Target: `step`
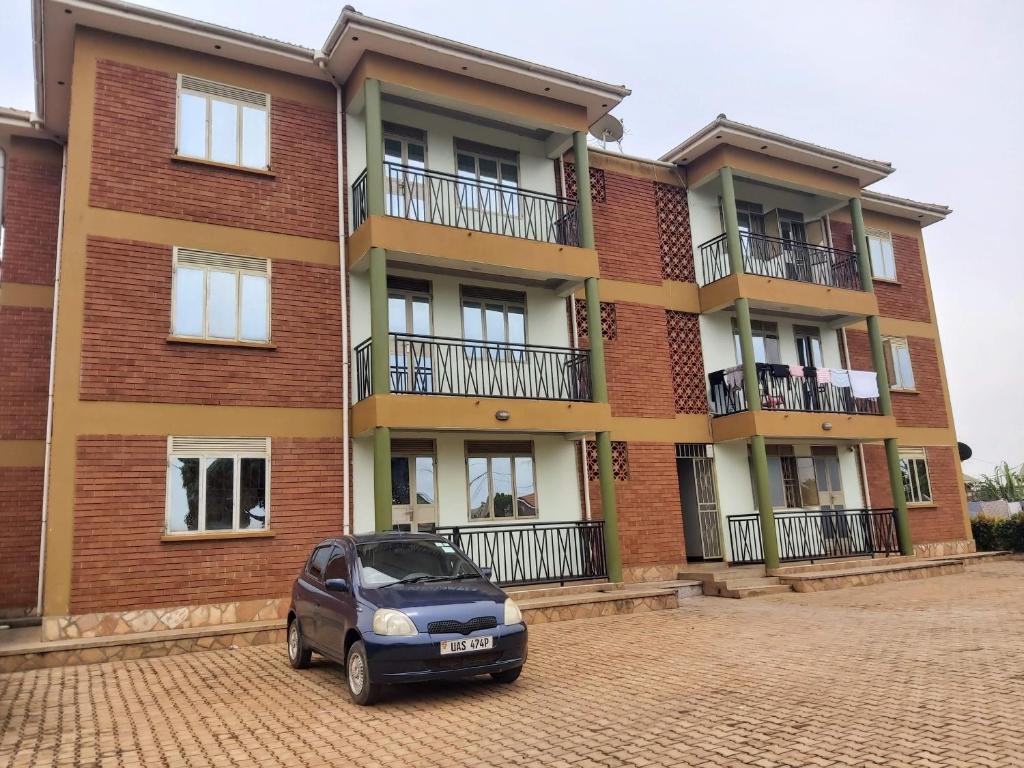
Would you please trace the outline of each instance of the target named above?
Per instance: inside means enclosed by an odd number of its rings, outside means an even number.
[[[554,586],[546,585],[511,587],[503,589],[507,594],[518,601],[543,597],[549,597],[597,592],[607,592],[621,589],[626,585],[621,582],[595,581],[588,581],[561,586]]]
[[[724,582],[725,587],[731,589],[756,586],[768,586],[780,584],[781,582],[779,578],[775,576],[764,576],[760,577],[752,577],[730,578]]]
[[[796,592],[823,591],[891,582],[910,580],[963,573],[965,567],[963,562],[958,560],[925,560],[873,566],[783,575],[779,576],[781,583],[790,586]]]
[[[0,673],[55,667],[164,656],[197,651],[212,650],[284,642],[285,624],[283,618],[265,621],[227,624],[210,627],[204,627],[53,641],[32,640],[0,644]]]
[[[728,598],[740,599],[756,597],[792,592],[792,588],[786,584],[771,584],[769,585],[760,585],[742,586],[734,588],[728,587],[721,589],[718,596]]]
[[[676,578],[686,580],[698,580],[705,583],[724,582],[728,580],[739,578],[753,578],[764,577],[766,573],[763,565],[756,564],[754,565],[730,566],[712,570],[688,570],[679,572]]]
[[[941,556],[928,559],[934,561],[958,561],[963,562],[965,566],[968,566],[992,560],[1003,559],[1012,559],[1021,557],[1010,551],[986,551],[984,552],[965,553],[961,554]]]
[[[838,559],[831,559],[812,562],[803,562],[783,565],[771,571],[771,575],[779,576],[811,572],[840,571],[866,567],[874,567],[882,565],[890,565],[905,562],[912,562],[917,559],[913,556],[886,556]]]
[[[692,590],[699,587],[699,582],[688,581],[683,584],[676,582],[649,584],[627,584],[618,589],[524,599],[520,597],[515,598],[528,625],[568,620],[679,608],[680,590]]]

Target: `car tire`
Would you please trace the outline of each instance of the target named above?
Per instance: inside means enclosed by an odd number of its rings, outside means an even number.
[[[373,704],[378,696],[381,685],[371,682],[369,672],[369,665],[364,643],[360,640],[354,643],[349,650],[345,665],[347,685],[352,701],[358,705],[365,706]]]
[[[288,625],[286,637],[287,653],[290,665],[295,669],[304,669],[308,668],[310,664],[312,651],[306,644],[302,635],[298,618],[293,618]]]
[[[521,675],[523,668],[522,666],[498,672],[491,673],[491,677],[496,683],[503,684],[509,684],[515,682]]]

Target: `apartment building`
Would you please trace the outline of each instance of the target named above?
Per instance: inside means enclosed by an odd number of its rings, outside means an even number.
[[[0,112],[5,236],[0,281],[0,612],[41,616],[47,640],[282,617],[292,580],[317,539],[345,531],[414,529],[448,535],[507,584],[598,579],[637,581],[671,578],[689,560],[763,563],[862,554],[959,552],[973,548],[921,231],[950,210],[872,192],[893,167],[719,118],[655,161],[587,146],[587,129],[627,97],[630,90],[449,41],[345,10],[316,51],[108,0],[42,0],[35,7],[37,102],[35,113]]]

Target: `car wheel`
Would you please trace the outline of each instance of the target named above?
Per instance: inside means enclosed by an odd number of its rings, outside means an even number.
[[[491,676],[494,681],[501,684],[509,684],[515,682],[521,675],[523,668],[522,666],[498,672],[491,673]]]
[[[346,663],[346,674],[349,693],[354,703],[361,705],[370,705],[375,701],[379,692],[380,686],[370,681],[369,666],[363,641],[357,641],[350,648]]]
[[[302,635],[298,619],[294,617],[288,626],[287,633],[287,646],[288,658],[291,666],[296,669],[304,669],[309,667],[312,653],[311,649],[306,645]]]

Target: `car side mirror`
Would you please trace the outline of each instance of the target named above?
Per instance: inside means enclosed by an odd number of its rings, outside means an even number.
[[[479,569],[482,575],[486,580],[491,581],[493,578],[493,569],[490,567],[480,567]]]
[[[350,592],[350,586],[348,580],[343,578],[332,578],[325,581],[325,589],[330,592],[346,593]]]

